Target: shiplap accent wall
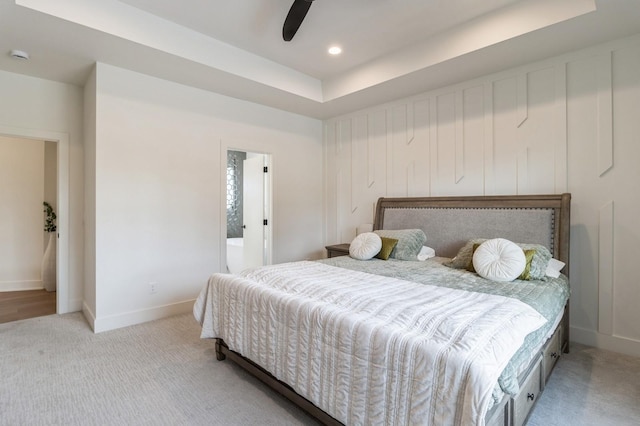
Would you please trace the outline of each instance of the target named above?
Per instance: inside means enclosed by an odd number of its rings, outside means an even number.
[[[640,285],[634,265],[640,257],[640,196],[637,188],[640,182],[640,35],[432,91],[325,121],[326,243],[350,242],[358,225],[372,222],[375,203],[378,197],[559,193],[572,192],[572,302],[571,321],[574,340],[640,356]]]

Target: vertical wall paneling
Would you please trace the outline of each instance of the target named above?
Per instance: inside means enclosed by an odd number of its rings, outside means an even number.
[[[410,146],[414,140],[415,136],[415,129],[414,124],[415,120],[413,102],[409,102],[406,106],[406,143],[407,147],[406,166],[406,187],[405,192],[407,196],[415,195],[414,190],[416,186],[415,160],[411,154],[412,150]]]
[[[438,167],[438,158],[439,154],[438,145],[437,108],[437,100],[436,96],[432,96],[429,100],[429,114],[430,118],[429,135],[429,159],[430,169],[429,177],[430,186],[429,191],[430,195],[434,196],[443,195],[439,190]]]
[[[425,196],[430,194],[430,164],[429,160],[430,138],[430,106],[429,99],[421,99],[413,102],[413,133],[415,142],[413,143],[411,152],[414,164],[413,170],[414,180],[410,189],[410,194],[417,196]]]
[[[367,152],[366,156],[367,168],[367,180],[366,182],[367,188],[371,188],[375,182],[376,170],[375,163],[376,153],[374,136],[371,134],[370,129],[371,125],[367,115],[362,118],[365,122],[366,128],[366,144]]]
[[[465,172],[464,168],[465,164],[464,151],[465,151],[464,142],[465,138],[464,129],[464,90],[458,90],[456,95],[454,111],[455,117],[455,183],[458,184],[463,179]]]
[[[527,192],[529,179],[528,171],[529,149],[524,138],[523,132],[515,132],[519,136],[516,157],[516,177],[517,181],[516,192],[520,194]],[[517,103],[515,127],[520,128],[524,124],[528,117],[528,73],[524,72],[516,76],[516,105]]]
[[[407,110],[406,113],[407,117],[406,140],[406,144],[409,145],[412,143],[415,137],[415,123],[414,106],[414,102],[409,102],[406,106]]]
[[[366,116],[358,116],[353,119],[351,161],[351,212],[353,213],[358,209],[363,193],[367,189],[368,170],[369,166],[368,159],[368,128]]]
[[[392,107],[391,112],[391,126],[390,149],[389,153],[390,157],[389,177],[390,183],[388,190],[389,195],[398,197],[407,196],[407,178],[408,156],[408,147],[407,143],[408,139],[408,108],[406,103]]]
[[[438,147],[438,155],[437,159],[438,167],[437,171],[438,179],[438,189],[439,193],[448,194],[454,194],[459,193],[456,183],[456,168],[457,158],[456,135],[456,102],[457,96],[456,92],[450,92],[441,94],[436,97],[437,103],[435,127],[437,127],[437,138],[435,142]]]
[[[463,90],[462,105],[462,115],[463,119],[462,124],[464,146],[464,178],[457,184],[460,195],[482,195],[484,192],[485,173],[484,168],[485,144],[485,109],[484,85],[475,85],[467,87]]]
[[[387,192],[387,166],[386,161],[388,144],[387,109],[381,109],[370,114],[371,119],[369,123],[369,129],[370,141],[373,145],[373,149],[370,153],[373,158],[373,165],[370,170],[371,174],[370,184],[371,192],[371,200],[374,205],[377,198],[381,196],[386,196]]]
[[[614,199],[614,255],[613,330],[614,336],[640,343],[640,284],[638,278],[638,259],[640,259],[640,198],[637,193],[640,182],[640,122],[639,118],[640,106],[640,39],[633,44],[618,46],[612,50],[612,72],[614,127],[614,167],[600,179],[607,190],[607,199]]]
[[[572,335],[577,342],[640,355],[639,303],[640,293],[633,261],[640,257],[637,241],[640,237],[640,201],[635,196],[640,177],[636,159],[640,157],[640,39],[638,35],[444,87],[393,102],[328,120],[332,127],[326,139],[327,226],[330,242],[348,242],[358,224],[371,222],[377,197],[572,193],[571,266],[572,290]]]
[[[613,257],[614,253],[613,238],[614,206],[613,201],[609,201],[599,210],[598,261],[599,303],[598,329],[600,333],[609,335],[613,334],[613,285]]]
[[[351,167],[352,163],[351,159],[352,131],[352,119],[339,120],[336,142],[336,156],[338,165],[337,176],[338,191],[337,195],[338,201],[338,212],[351,211],[352,202]],[[338,228],[338,241],[343,242],[351,241],[355,235],[355,227],[350,226],[350,216],[340,215],[337,222]]]
[[[324,158],[325,162],[324,166],[325,174],[325,216],[324,237],[325,243],[331,243],[338,242],[337,237],[337,220],[340,215],[337,206],[337,196],[336,167],[336,126],[334,121],[324,122],[324,137],[325,141]]]
[[[518,150],[520,146],[519,141],[517,109],[517,76],[511,76],[494,81],[493,88],[493,166],[495,193],[499,195],[518,194]]]
[[[524,144],[520,141],[517,152],[516,167],[516,193],[520,194],[527,193],[529,178],[529,147]]]
[[[555,193],[560,193],[567,192],[568,178],[567,161],[568,163],[567,148],[568,141],[567,136],[567,66],[565,62],[555,65],[555,80],[554,84],[555,90],[555,102],[553,108],[553,114],[554,118],[553,125],[553,149],[555,162],[554,185]]]
[[[520,73],[517,78],[517,122],[516,127],[520,127],[528,118],[528,73]]]
[[[494,161],[493,155],[494,151],[493,110],[494,110],[493,99],[494,90],[492,81],[486,81],[484,84],[484,145],[483,168],[484,179],[483,184],[484,195],[494,195],[496,192],[495,188]]]
[[[613,117],[612,102],[612,52],[606,54],[598,55],[596,68],[598,89],[598,136],[598,170],[600,177],[613,166]]]

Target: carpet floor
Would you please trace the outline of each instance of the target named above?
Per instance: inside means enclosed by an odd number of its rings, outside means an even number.
[[[218,362],[215,358],[213,341],[200,339],[198,325],[190,313],[95,335],[80,313],[39,317],[0,325],[0,426],[39,425],[312,425],[317,423],[231,362]],[[528,425],[637,425],[640,417],[640,359],[582,346],[574,345],[571,353],[561,358],[544,393],[534,409]]]

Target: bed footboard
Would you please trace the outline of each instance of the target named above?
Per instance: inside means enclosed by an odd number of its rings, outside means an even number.
[[[338,426],[342,424],[308,400],[297,393],[288,385],[275,377],[256,363],[234,351],[230,350],[222,338],[215,339],[216,356],[217,360],[221,361],[227,358],[235,363],[260,380],[272,389],[290,401],[320,423],[324,425]]]
[[[546,343],[541,350],[540,354],[530,363],[526,373],[520,378],[521,390],[519,394],[514,397],[505,396],[502,402],[493,408],[487,413],[486,426],[523,426],[541,394],[562,350],[566,348],[562,338],[565,323],[569,320],[565,316],[557,328],[555,333]],[[335,419],[298,393],[287,384],[279,380],[263,368],[249,359],[229,349],[223,339],[215,339],[216,357],[219,361],[229,359],[263,382],[275,391],[290,401],[320,423],[324,425],[342,425],[342,423]]]

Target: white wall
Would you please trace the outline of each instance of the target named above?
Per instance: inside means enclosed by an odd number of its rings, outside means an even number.
[[[86,194],[95,194],[95,228],[86,231],[95,233],[95,310],[85,304],[85,312],[97,332],[149,320],[177,312],[191,311],[193,301],[212,272],[223,271],[226,234],[224,180],[227,148],[271,154],[273,174],[273,262],[279,262],[322,256],[322,125],[319,121],[176,84],[103,64],[97,64],[95,78],[95,180]],[[150,295],[150,282],[156,283],[157,292]]]
[[[84,93],[84,172],[85,177],[84,194],[84,262],[83,311],[87,317],[93,318],[96,311],[96,270],[95,266],[96,258],[95,250],[96,246],[96,196],[95,192],[96,162],[96,72],[95,67],[85,84]]]
[[[69,223],[68,234],[60,236],[68,245],[69,255],[68,264],[62,265],[68,277],[67,291],[58,292],[58,299],[63,293],[65,300],[58,304],[64,308],[59,313],[80,310],[82,301],[83,247],[83,227],[82,223],[83,185],[82,107],[82,89],[71,85],[0,71],[0,133],[7,135],[42,134],[63,134],[68,147],[67,157],[60,160],[68,169],[61,172],[68,177],[68,217],[59,218]]]
[[[0,136],[0,207],[0,268],[0,291],[12,291],[42,289],[41,270],[41,263],[44,250],[43,233],[44,224],[42,203],[44,198],[44,142],[36,140],[4,137]]]
[[[372,222],[375,202],[379,196],[516,194],[572,192],[571,261],[571,312],[572,340],[640,356],[640,292],[635,265],[640,256],[640,199],[638,195],[640,146],[640,36],[631,38],[477,79],[325,121],[326,243],[349,242],[355,235],[356,225]]]

